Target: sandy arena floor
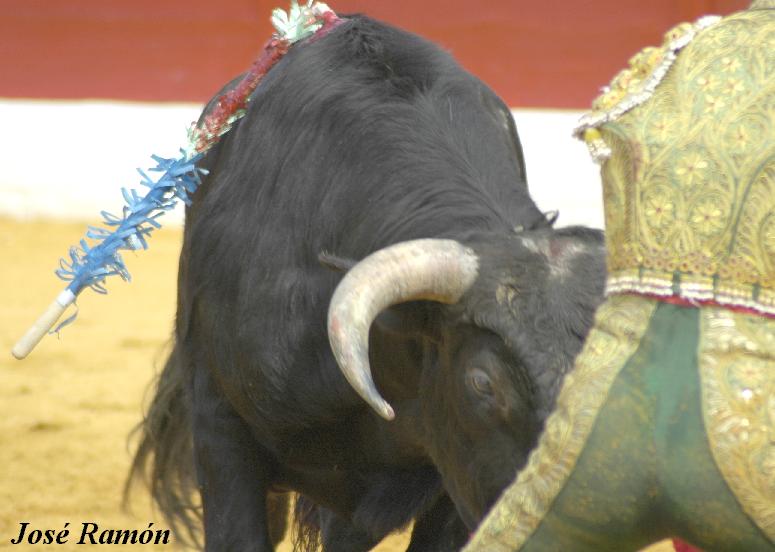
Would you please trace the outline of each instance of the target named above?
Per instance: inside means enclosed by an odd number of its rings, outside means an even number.
[[[108,282],[109,295],[104,297],[87,290],[79,300],[80,314],[76,323],[62,330],[60,339],[48,335],[25,361],[15,361],[9,352],[14,342],[65,286],[53,273],[59,258],[84,235],[85,224],[41,222],[16,222],[0,217],[0,252],[3,258],[0,273],[0,549],[65,551],[85,549],[75,544],[82,522],[95,522],[102,528],[145,530],[152,521],[153,529],[166,528],[162,519],[152,511],[148,500],[135,500],[132,516],[121,512],[121,490],[130,459],[129,431],[140,419],[146,391],[163,359],[174,316],[176,268],[181,236],[180,229],[164,229],[153,236],[150,251],[124,255],[134,280],[131,286],[115,278]],[[68,521],[73,532],[66,545],[11,545],[10,540],[18,535],[20,523],[27,521],[32,528],[61,530]],[[396,535],[374,549],[380,552],[396,552],[405,548],[406,535]],[[667,544],[652,548],[649,552],[666,552],[673,549]],[[142,550],[171,550],[171,546],[144,546]],[[137,549],[129,546],[113,545],[111,550]],[[284,544],[278,551],[288,552],[291,548]],[[145,497],[141,490],[135,495]]]

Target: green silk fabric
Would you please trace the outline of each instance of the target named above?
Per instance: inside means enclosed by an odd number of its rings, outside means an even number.
[[[676,536],[705,550],[739,552],[773,551],[775,547],[742,511],[715,464],[706,437],[701,408],[697,356],[699,333],[699,310],[661,303],[657,308],[639,348],[617,376],[574,471],[548,513],[522,550],[533,552],[617,551],[638,550],[661,539]]]

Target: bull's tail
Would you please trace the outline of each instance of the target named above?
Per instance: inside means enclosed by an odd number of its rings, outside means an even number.
[[[179,542],[185,545],[201,547],[202,535],[202,510],[198,497],[192,449],[192,435],[189,423],[189,402],[185,396],[187,391],[186,374],[176,347],[170,355],[156,382],[154,396],[144,419],[134,430],[139,436],[139,441],[124,489],[124,505],[128,505],[131,489],[135,480],[139,479],[145,482],[153,498]]]
[[[293,514],[293,518],[294,524],[292,534],[293,552],[317,552],[322,548],[321,533],[321,529],[318,516],[318,506],[314,502],[303,495],[298,494],[296,498]]]

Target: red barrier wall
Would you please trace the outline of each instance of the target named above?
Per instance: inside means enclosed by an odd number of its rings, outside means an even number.
[[[225,82],[248,67],[271,32],[268,20],[272,7],[287,7],[287,0],[221,0],[207,3],[196,0],[3,0],[0,16],[0,96],[34,98],[99,98],[154,101],[204,101]],[[529,3],[518,0],[462,1],[456,0],[331,0],[330,6],[340,13],[359,11],[426,36],[448,48],[461,63],[484,80],[513,107],[586,107],[597,92],[642,46],[660,44],[662,33],[675,24],[708,13],[726,14],[746,6],[748,0],[541,0]]]

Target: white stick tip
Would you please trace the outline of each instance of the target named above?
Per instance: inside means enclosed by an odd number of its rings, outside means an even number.
[[[55,324],[75,297],[71,292],[65,290],[51,303],[43,313],[17,342],[12,349],[11,353],[15,358],[20,360],[25,358],[35,347],[46,334]]]

